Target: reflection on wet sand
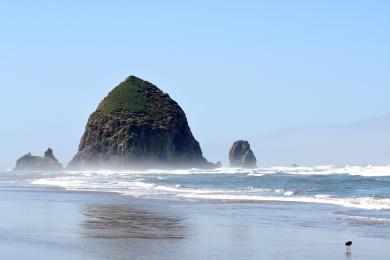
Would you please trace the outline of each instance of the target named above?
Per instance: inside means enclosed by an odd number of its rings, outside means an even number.
[[[86,219],[81,225],[83,228],[83,235],[93,238],[116,239],[130,238],[153,239],[180,239],[185,237],[184,226],[181,220],[169,215],[132,208],[127,205],[99,205],[87,205],[82,208],[82,212]]]

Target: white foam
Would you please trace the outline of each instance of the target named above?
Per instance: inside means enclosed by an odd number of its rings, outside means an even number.
[[[65,173],[73,175],[85,175],[83,176],[91,175],[106,176],[115,175],[124,176],[131,175],[129,176],[136,175],[146,175],[150,174],[169,175],[178,175],[213,174],[218,174],[216,173],[225,174],[251,173],[253,170],[240,169],[234,168],[227,168],[205,169],[201,169],[194,168],[190,169],[185,169],[171,170],[161,169],[139,170],[97,170],[69,171],[65,171]]]
[[[330,195],[324,194],[318,194],[313,197],[321,199],[327,198],[330,198]]]
[[[369,166],[363,167],[354,166],[346,168],[346,172],[351,175],[370,176],[390,176],[390,166]]]
[[[368,197],[358,198],[327,198],[305,197],[291,197],[269,196],[258,196],[242,195],[220,194],[222,195],[214,194],[183,194],[178,196],[180,197],[194,199],[219,200],[222,201],[232,201],[251,202],[255,201],[260,202],[268,202],[272,201],[277,202],[288,202],[311,203],[328,204],[354,208],[375,210],[379,210],[383,209],[388,210],[390,209],[390,199],[376,199]]]
[[[266,175],[266,173],[251,173],[247,175],[249,176],[253,176],[260,177]]]
[[[277,167],[261,168],[257,169],[254,173],[248,175],[255,176],[262,176],[268,174],[273,174],[282,173],[287,174],[310,175],[323,175],[344,174],[370,177],[383,176],[390,176],[390,165],[384,166],[352,166],[338,167],[331,165],[324,165],[326,166],[304,167]]]
[[[260,177],[269,174],[276,174],[281,173],[288,174],[311,175],[321,175],[344,174],[364,176],[390,176],[390,165],[384,166],[349,166],[337,167],[333,165],[319,165],[321,166],[308,167],[304,166],[294,167],[286,167],[282,166],[261,168],[251,170],[234,168],[228,168],[206,169],[208,170],[192,168],[194,169],[169,170],[153,169],[144,171],[138,170],[109,170],[87,171],[70,171],[64,172],[72,175],[91,176],[106,176],[117,175],[122,176],[145,175],[155,174],[164,175],[185,175],[208,174],[246,174],[249,176],[255,176]]]
[[[295,194],[297,192],[293,191],[290,191],[282,189],[277,189],[275,190],[274,191],[274,192],[279,193],[283,193],[283,195],[287,196],[291,196]]]
[[[373,222],[377,222],[385,224],[390,224],[390,219],[388,218],[371,217],[365,216],[356,216],[350,215],[338,214],[334,214],[336,217],[344,219],[348,219],[362,221]]]
[[[52,186],[61,187],[67,189],[85,189],[94,188],[94,185],[90,183],[85,183],[84,181],[78,180],[68,181],[70,180],[59,178],[54,178],[50,179],[39,179],[31,181],[31,184],[40,185]]]
[[[43,185],[60,187],[71,190],[115,192],[132,196],[182,198],[194,199],[238,201],[273,201],[290,202],[317,203],[337,205],[346,207],[366,209],[390,209],[390,199],[384,199],[365,197],[367,198],[335,198],[325,194],[319,194],[311,196],[297,196],[296,191],[292,190],[276,189],[274,190],[255,187],[238,187],[234,189],[226,188],[209,188],[205,187],[199,188],[187,188],[181,184],[163,185],[159,183],[153,183],[147,182],[148,178],[155,181],[156,179],[163,180],[168,178],[170,174],[184,175],[193,174],[224,174],[243,174],[237,178],[246,178],[246,176],[263,176],[281,173],[286,174],[315,175],[346,174],[364,176],[390,176],[390,166],[353,166],[337,167],[330,165],[325,166],[307,167],[277,167],[261,168],[253,170],[244,170],[229,168],[222,168],[211,170],[203,170],[195,169],[170,171],[157,169],[146,171],[114,171],[110,170],[92,171],[74,171],[48,176],[41,175],[45,178],[32,180],[31,183],[37,185]],[[199,176],[199,178],[208,178],[208,176]]]
[[[304,196],[293,196],[295,191],[288,191],[281,189],[274,190],[274,192],[283,194],[285,196],[263,196],[258,194],[262,192],[268,192],[268,189],[250,188],[233,190],[213,189],[204,189],[184,188],[180,185],[170,186],[158,185],[150,183],[146,183],[141,181],[129,181],[98,183],[88,182],[78,179],[72,176],[33,180],[31,184],[56,186],[71,190],[103,191],[116,192],[127,195],[140,196],[173,195],[174,197],[181,198],[206,200],[235,201],[251,202],[256,201],[260,202],[265,201],[295,202],[306,203],[315,203],[336,205],[353,208],[377,210],[383,209],[390,210],[390,199],[383,199],[367,197],[353,198],[333,198],[325,194],[318,194],[312,197]]]

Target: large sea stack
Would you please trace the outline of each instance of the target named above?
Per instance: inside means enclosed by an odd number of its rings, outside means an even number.
[[[231,167],[246,168],[257,168],[257,164],[256,166],[257,161],[248,141],[243,140],[239,140],[234,143],[231,148],[229,152],[229,157],[230,165]]]
[[[214,167],[202,155],[200,146],[193,136],[187,121],[185,114],[178,104],[156,86],[134,76],[130,76],[116,87],[105,97],[96,110],[90,117],[87,123],[85,131],[81,139],[78,151],[68,166],[72,168],[152,168],[156,167],[173,168],[198,167]]]
[[[52,171],[59,170],[63,167],[62,166],[55,157],[51,148],[48,148],[46,152],[45,151],[44,156],[34,156],[29,153],[23,156],[17,160],[16,165],[14,170],[18,171],[35,170],[47,170]]]

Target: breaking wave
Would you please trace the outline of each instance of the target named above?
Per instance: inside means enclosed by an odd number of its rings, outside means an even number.
[[[65,176],[32,180],[31,183],[35,185],[55,186],[70,190],[90,191],[113,192],[136,197],[151,198],[199,200],[230,202],[288,202],[303,203],[326,204],[341,206],[345,207],[372,210],[390,210],[390,198],[368,197],[335,197],[328,194],[317,193],[300,195],[299,194],[305,191],[311,191],[312,189],[303,189],[299,190],[280,188],[274,189],[270,188],[250,187],[252,186],[230,188],[216,187],[188,187],[184,184],[177,184],[167,185],[160,183],[147,182],[143,177],[144,173],[134,175],[132,180],[116,180],[112,173],[104,173],[100,172],[95,174],[91,173],[86,173],[69,176]],[[154,176],[152,180],[165,181],[167,177],[163,178]],[[124,176],[117,172],[117,176]],[[105,178],[100,177],[105,176]]]
[[[261,177],[268,174],[281,174],[279,173],[287,174],[310,175],[321,175],[344,174],[354,176],[379,177],[390,176],[390,165],[382,166],[374,166],[370,165],[366,166],[344,166],[340,167],[332,165],[322,165],[324,166],[305,167],[307,166],[286,167],[282,166],[276,167],[270,167],[254,169],[221,168],[209,170],[195,169],[197,168],[178,170],[165,170],[153,169],[145,171],[130,170],[130,171],[103,170],[95,171],[68,171],[69,174],[76,174],[80,173],[85,175],[90,174],[107,175],[146,174],[165,174],[184,175],[207,174],[247,174],[248,176]]]
[[[105,170],[46,172],[2,172],[0,176],[0,185],[33,185],[59,187],[70,190],[109,192],[138,197],[184,200],[212,200],[230,202],[284,202],[326,204],[352,208],[372,210],[390,210],[390,166],[342,166],[327,165],[310,167],[303,166],[291,167],[268,167],[253,169],[220,168],[211,170],[190,169],[186,170],[163,170],[155,169],[146,171],[132,170],[125,171]]]

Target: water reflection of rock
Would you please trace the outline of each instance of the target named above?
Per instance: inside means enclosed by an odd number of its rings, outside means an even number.
[[[181,220],[172,216],[133,208],[127,205],[87,205],[82,209],[82,213],[86,216],[86,220],[81,225],[84,229],[83,231],[85,236],[94,238],[115,239],[133,238],[150,239],[180,239],[185,237],[184,230],[184,226]]]

